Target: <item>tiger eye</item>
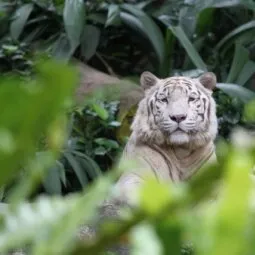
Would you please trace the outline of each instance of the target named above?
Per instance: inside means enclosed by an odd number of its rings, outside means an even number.
[[[196,100],[196,98],[194,97],[189,97],[188,101],[191,102]]]
[[[167,98],[162,98],[160,101],[164,103],[168,103],[168,102]]]

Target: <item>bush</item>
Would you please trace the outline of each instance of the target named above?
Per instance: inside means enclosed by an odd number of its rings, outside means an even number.
[[[1,129],[1,144],[0,157],[2,169],[0,179],[1,187],[11,181],[20,169],[20,163],[26,164],[28,168],[27,174],[19,180],[9,197],[10,207],[2,208],[1,217],[0,252],[5,252],[21,247],[27,247],[30,254],[98,254],[111,244],[118,242],[119,238],[126,234],[128,241],[133,247],[134,253],[171,254],[220,254],[254,254],[254,227],[253,184],[250,171],[254,164],[255,153],[254,138],[243,132],[236,132],[233,136],[232,145],[222,144],[219,148],[223,159],[218,166],[213,166],[203,171],[189,182],[178,185],[164,184],[149,180],[141,187],[138,208],[128,214],[124,221],[117,224],[113,222],[102,227],[96,239],[91,242],[77,242],[73,239],[78,227],[81,223],[88,224],[94,219],[98,204],[104,199],[118,175],[125,170],[124,165],[99,178],[85,191],[66,196],[38,197],[30,204],[26,200],[43,177],[48,167],[54,164],[64,143],[65,132],[63,128],[63,115],[70,98],[72,86],[75,82],[75,76],[70,68],[62,64],[49,62],[38,65],[36,79],[29,84],[19,80],[4,80],[5,85],[0,87],[1,105],[6,110],[0,115]],[[39,155],[35,155],[37,138],[43,131],[48,142],[48,150]],[[221,193],[217,200],[213,194],[214,189],[220,184]],[[10,103],[10,99],[18,103],[19,113],[15,110],[17,105]]]

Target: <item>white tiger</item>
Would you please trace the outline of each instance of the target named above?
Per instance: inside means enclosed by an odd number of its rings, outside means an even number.
[[[216,76],[209,71],[198,78],[192,78],[177,76],[164,79],[160,79],[149,72],[144,72],[141,76],[140,82],[145,91],[145,95],[139,104],[138,109],[131,127],[132,133],[123,154],[122,160],[132,159],[139,163],[139,166],[122,175],[115,187],[119,198],[128,201],[132,193],[143,182],[145,177],[149,177],[156,178],[160,181],[184,181],[191,177],[204,163],[210,159],[215,159],[215,155],[214,140],[217,134],[217,123],[215,102],[212,96],[212,91],[216,85]]]

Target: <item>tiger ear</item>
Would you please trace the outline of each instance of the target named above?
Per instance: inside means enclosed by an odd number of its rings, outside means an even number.
[[[211,72],[207,72],[205,73],[199,77],[199,80],[202,85],[206,88],[210,90],[212,90],[216,87],[217,79],[215,74]]]
[[[155,85],[159,79],[154,75],[151,73],[147,71],[146,71],[142,73],[140,79],[140,83],[143,89],[146,90]]]

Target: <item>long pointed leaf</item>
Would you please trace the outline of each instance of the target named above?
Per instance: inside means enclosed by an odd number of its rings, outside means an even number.
[[[26,24],[28,18],[32,11],[34,6],[32,3],[28,3],[28,4],[23,5],[18,9],[17,10],[15,14],[15,18],[12,22],[10,26],[10,31],[12,38],[17,39],[18,39],[22,32]]]
[[[172,31],[172,32],[178,39],[186,51],[192,61],[197,68],[202,70],[207,71],[207,67],[206,65],[193,45],[183,30],[182,27],[178,26],[172,26],[168,19],[165,15],[163,15],[158,18]]]
[[[229,33],[219,42],[218,43],[215,47],[216,52],[217,51],[220,51],[223,46],[229,41],[234,39],[239,35],[250,30],[255,30],[255,22],[254,20],[240,26],[233,30]]]
[[[75,50],[80,43],[82,33],[85,21],[85,4],[83,0],[65,0],[65,3],[63,16],[65,28],[67,35],[71,45],[71,50]]]
[[[162,33],[159,28],[155,23],[146,13],[139,9],[131,5],[127,4],[123,4],[122,6],[121,4],[121,9],[123,10],[120,15],[123,21],[128,25],[132,27],[136,27],[146,36],[147,36],[153,46],[155,51],[157,54],[160,63],[162,64],[164,60],[165,53],[164,52],[164,39]],[[132,15],[129,14],[131,13]]]
[[[248,61],[249,57],[249,51],[245,49],[242,45],[238,44],[236,44],[234,56],[229,74],[227,78],[226,83],[231,83],[235,82],[238,75],[246,62]]]
[[[255,74],[255,62],[253,61],[248,61],[243,67],[243,69],[241,70],[237,80],[236,83],[242,86]]]
[[[64,155],[73,169],[79,181],[83,188],[84,187],[87,185],[88,181],[88,179],[80,164],[79,160],[70,153],[66,152],[65,151]]]
[[[253,99],[255,99],[255,93],[250,90],[240,86],[236,84],[222,83],[218,83],[216,87],[222,90],[227,94],[231,96],[236,97],[243,101],[244,103],[248,103],[246,102],[249,101]]]

